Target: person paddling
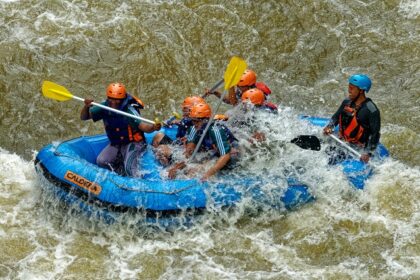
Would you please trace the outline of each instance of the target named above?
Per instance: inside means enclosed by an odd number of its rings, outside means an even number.
[[[381,122],[379,109],[371,99],[366,97],[366,93],[370,90],[372,83],[369,77],[363,74],[357,74],[349,77],[348,96],[342,103],[336,112],[332,117],[329,123],[323,130],[324,134],[328,135],[332,133],[335,127],[339,125],[339,137],[347,142],[363,148],[360,160],[367,163],[372,156],[379,142]],[[330,158],[330,163],[334,163],[345,158],[342,153],[335,151],[335,158]]]
[[[241,98],[242,105],[226,113],[229,118],[227,119],[226,124],[233,132],[236,135],[241,139],[245,139],[252,143],[266,141],[266,134],[263,132],[264,128],[268,129],[269,125],[264,121],[270,117],[266,114],[278,114],[278,110],[266,105],[264,94],[262,91],[256,88],[252,88],[244,92]]]
[[[217,173],[222,169],[228,166],[228,164],[233,164],[237,157],[237,151],[234,147],[235,143],[233,138],[229,137],[228,129],[216,122],[211,124],[205,136],[199,151],[202,153],[205,152],[210,152],[212,157],[216,157],[217,159],[213,166],[208,169],[200,179],[204,182]],[[206,103],[198,103],[193,105],[190,112],[190,118],[194,125],[188,129],[187,136],[187,144],[185,148],[185,154],[187,158],[191,157],[196,146],[202,134],[204,129],[212,114],[210,106]],[[168,171],[168,177],[172,179],[176,177],[178,171],[183,169],[188,166],[184,160],[173,165]]]
[[[239,81],[235,87],[230,88],[228,94],[223,101],[228,104],[235,105],[239,104],[241,100],[242,94],[248,90],[256,88],[262,91],[264,94],[266,106],[269,106],[277,110],[277,106],[273,103],[267,101],[268,96],[271,94],[271,90],[265,83],[261,82],[257,82],[257,76],[255,72],[250,69],[246,69],[242,75]],[[215,95],[220,98],[221,97],[221,93],[217,91],[210,91],[206,90],[205,97],[211,94]]]
[[[162,132],[158,132],[154,137],[152,141],[152,144],[155,149],[156,158],[164,167],[170,164],[172,160],[172,154],[174,145],[182,145],[186,144],[186,137],[187,131],[193,124],[189,116],[191,108],[194,104],[199,103],[206,103],[202,97],[196,96],[190,96],[185,98],[181,105],[183,115],[181,120],[175,120],[167,125],[176,124],[177,126],[177,130],[176,139],[174,140]]]
[[[124,175],[132,177],[140,177],[139,163],[139,159],[145,151],[147,146],[144,133],[160,130],[161,124],[150,124],[109,111],[96,106],[92,106],[93,99],[84,99],[85,104],[81,111],[80,116],[81,120],[87,120],[91,119],[95,122],[101,120],[103,120],[107,136],[110,142],[97,157],[96,161],[99,166],[113,170],[118,172],[119,168],[118,156],[122,156],[124,171],[119,175]],[[144,108],[143,102],[139,99],[127,93],[125,86],[121,83],[110,83],[106,90],[107,99],[100,104],[140,117],[140,109]]]

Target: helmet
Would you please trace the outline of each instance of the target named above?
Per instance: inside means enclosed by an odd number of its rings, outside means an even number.
[[[240,86],[250,86],[255,84],[256,82],[257,77],[255,72],[249,69],[247,69],[242,75],[240,79],[240,80],[237,85]]]
[[[107,97],[117,99],[123,99],[127,97],[127,94],[125,86],[121,83],[110,83],[106,91]]]
[[[194,104],[199,103],[205,103],[205,101],[202,97],[196,96],[190,96],[186,98],[185,98],[182,104],[181,105],[182,107],[186,107],[191,108]]]
[[[360,89],[365,90],[365,92],[368,92],[370,90],[372,83],[370,79],[367,75],[362,74],[358,74],[351,76],[348,81],[350,85],[351,84],[358,87]]]
[[[190,118],[210,118],[212,113],[211,108],[207,103],[197,103],[193,105],[190,112]]]
[[[242,100],[242,102],[246,102],[248,99],[252,104],[257,105],[263,105],[263,104],[265,100],[265,96],[263,92],[259,89],[255,88],[247,90],[243,93],[241,98]]]

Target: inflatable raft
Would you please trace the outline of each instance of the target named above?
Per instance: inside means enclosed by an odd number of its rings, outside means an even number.
[[[209,208],[222,208],[234,206],[246,198],[250,198],[258,205],[290,210],[309,202],[314,199],[308,186],[293,177],[277,177],[274,183],[261,178],[233,175],[222,175],[217,177],[215,181],[201,182],[195,179],[171,180],[161,175],[162,167],[155,159],[153,152],[149,147],[142,158],[139,167],[143,174],[141,178],[123,177],[112,171],[99,167],[95,164],[97,156],[108,143],[108,138],[104,135],[85,136],[54,144],[50,144],[42,148],[37,155],[35,162],[36,169],[42,180],[41,185],[47,192],[53,194],[58,199],[90,216],[101,217],[111,222],[124,213],[144,213],[143,221],[147,223],[157,223],[165,227],[172,225],[180,214],[190,213],[193,217]],[[370,166],[362,163],[358,159],[342,161],[343,171],[353,185],[361,190],[364,186],[364,182],[373,174]],[[309,121],[311,125],[324,126],[329,119],[304,116],[302,120]],[[176,133],[176,127],[161,129],[173,139]],[[377,151],[379,157],[387,157],[388,153],[384,146],[380,145]],[[262,190],[261,186],[265,186],[270,183],[276,187]],[[147,140],[149,144],[155,134],[146,134]],[[180,224],[178,219],[174,224]]]
[[[90,216],[98,216],[112,222],[120,213],[127,213],[140,212],[144,214],[144,218],[147,223],[154,223],[158,220],[160,226],[167,226],[173,223],[173,219],[181,213],[200,213],[208,207],[215,208],[221,208],[234,206],[245,198],[249,198],[261,205],[282,209],[293,209],[314,199],[306,185],[291,177],[287,178],[277,178],[278,187],[264,191],[259,188],[266,183],[264,179],[221,175],[213,182],[201,182],[195,179],[175,180],[170,180],[161,175],[162,168],[155,159],[153,152],[149,147],[141,159],[139,168],[144,176],[140,178],[123,177],[112,171],[99,167],[95,164],[97,156],[108,143],[107,135],[84,136],[55,144],[47,145],[40,150],[36,157],[35,163],[36,169],[42,180],[41,186],[60,200],[84,212]],[[162,128],[164,132],[170,136],[174,137],[176,133],[176,128]],[[147,140],[150,144],[154,134],[146,134]]]

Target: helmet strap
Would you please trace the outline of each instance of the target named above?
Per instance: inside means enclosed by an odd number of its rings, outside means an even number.
[[[365,94],[364,96],[365,91],[361,89],[359,89],[359,92],[354,102],[357,104],[361,104],[365,99]],[[359,103],[359,100],[361,96],[362,92],[363,94],[362,99]]]

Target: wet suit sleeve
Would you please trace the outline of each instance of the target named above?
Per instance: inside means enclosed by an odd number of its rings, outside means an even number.
[[[348,101],[346,100],[344,100],[338,109],[332,117],[327,126],[333,129],[338,125],[339,121],[339,117],[340,115],[343,111],[345,106]]]
[[[380,128],[381,126],[380,113],[378,109],[374,110],[376,111],[370,113],[369,116],[369,121],[370,133],[366,148],[367,151],[373,153],[375,149],[376,149],[379,142],[380,136]]]

